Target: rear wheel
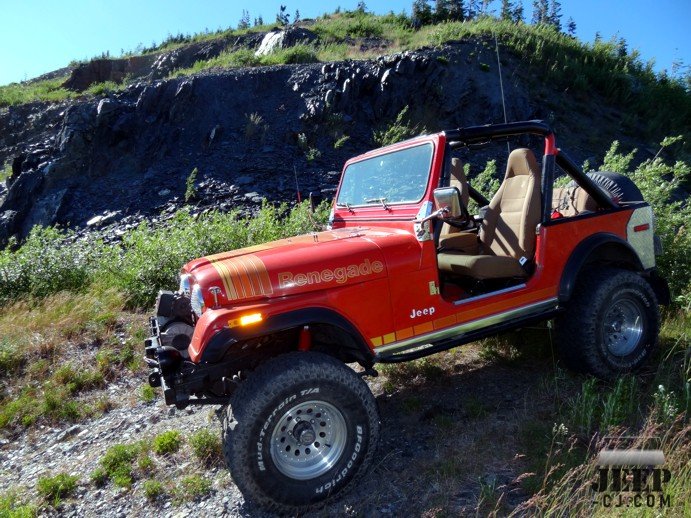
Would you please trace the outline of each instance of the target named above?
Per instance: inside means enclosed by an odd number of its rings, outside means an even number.
[[[579,282],[566,310],[557,320],[559,354],[565,364],[576,371],[587,372],[604,379],[610,379],[618,375],[638,369],[647,361],[656,346],[659,327],[659,311],[656,298],[649,284],[634,272],[611,268],[606,268],[581,273]]]
[[[226,461],[236,483],[247,499],[271,510],[287,513],[298,512],[325,499],[350,485],[365,472],[371,463],[379,433],[379,419],[374,397],[362,379],[341,362],[320,353],[303,352],[284,355],[269,361],[250,376],[235,393],[224,420],[223,444]]]

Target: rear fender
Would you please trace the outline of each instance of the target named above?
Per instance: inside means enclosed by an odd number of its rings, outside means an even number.
[[[630,244],[615,234],[607,233],[597,233],[583,240],[574,250],[568,260],[562,274],[558,295],[560,303],[567,302],[571,297],[575,288],[578,276],[586,265],[593,264],[605,264],[617,266],[640,272],[644,269],[638,256]]]

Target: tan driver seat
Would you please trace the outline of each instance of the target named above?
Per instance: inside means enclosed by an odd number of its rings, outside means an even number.
[[[438,254],[438,265],[440,270],[449,273],[481,279],[516,277],[526,277],[526,272],[519,261],[522,257],[529,259],[533,257],[535,246],[535,229],[540,220],[541,205],[540,186],[540,172],[534,154],[527,148],[513,150],[509,156],[505,178],[491,201],[483,221],[479,236],[479,242],[475,250],[462,251],[458,250],[444,251]]]
[[[468,233],[463,231],[463,229],[444,222],[441,230],[439,240],[439,249],[460,249],[465,248],[465,243],[471,242],[476,244],[477,240],[477,233]],[[450,179],[449,186],[458,188],[463,206],[467,208],[469,201],[469,191],[467,179],[464,172],[462,163],[459,158],[451,158],[451,164]]]

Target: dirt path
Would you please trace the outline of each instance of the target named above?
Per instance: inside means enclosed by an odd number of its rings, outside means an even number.
[[[478,346],[468,346],[434,359],[433,367],[407,373],[406,382],[397,381],[396,373],[369,380],[382,415],[382,437],[374,469],[352,491],[312,515],[323,516],[481,515],[494,508],[498,498],[501,512],[508,512],[529,496],[516,479],[527,470],[521,438],[525,425],[536,417],[544,418],[544,409],[549,403],[549,379],[554,376],[550,362],[490,363],[480,357]],[[131,490],[119,489],[110,484],[98,489],[88,479],[109,446],[149,438],[167,430],[179,430],[185,435],[207,426],[220,434],[220,425],[211,408],[176,410],[166,408],[160,400],[152,404],[141,403],[136,395],[144,380],[143,376],[133,376],[110,387],[107,394],[119,406],[98,418],[83,423],[54,428],[40,426],[14,440],[0,445],[0,494],[12,489],[33,496],[37,477],[65,471],[81,477],[74,497],[65,500],[56,511],[46,507],[41,514],[68,516],[138,516],[155,514],[161,516],[226,516],[263,517],[263,513],[247,505],[224,467],[203,468],[186,446],[171,458],[154,457],[154,477],[171,488],[179,478],[194,472],[211,481],[212,489],[206,496],[182,503],[172,492],[152,503],[145,498],[141,480],[136,480]]]

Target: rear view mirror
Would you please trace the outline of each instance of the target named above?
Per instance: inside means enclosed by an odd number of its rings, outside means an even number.
[[[434,190],[433,194],[435,206],[435,210],[446,209],[449,211],[443,216],[446,218],[459,218],[462,214],[460,191],[457,187],[442,187]]]

